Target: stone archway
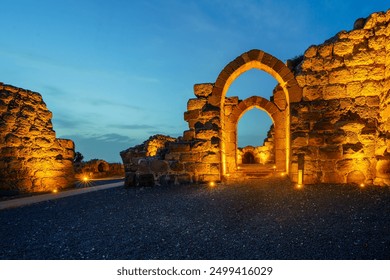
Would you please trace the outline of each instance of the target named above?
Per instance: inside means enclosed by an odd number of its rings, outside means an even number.
[[[226,174],[231,174],[235,173],[238,167],[237,158],[238,141],[237,138],[237,125],[241,117],[250,109],[257,108],[266,112],[274,123],[275,133],[274,137],[275,163],[276,170],[283,172],[288,171],[286,156],[287,142],[290,140],[286,138],[287,123],[286,118],[287,112],[286,108],[283,110],[278,107],[275,103],[261,97],[253,96],[241,101],[240,101],[229,116],[225,118],[225,134],[224,132],[225,162]]]
[[[253,153],[253,152],[248,151],[246,152],[245,152],[242,159],[242,163],[245,164],[254,164],[256,163],[254,154]]]
[[[284,144],[279,146],[279,153],[284,153],[285,162],[284,163],[284,169],[280,166],[276,167],[281,171],[289,172],[290,158],[290,103],[300,101],[302,97],[302,90],[298,84],[293,74],[290,70],[283,62],[269,54],[259,50],[251,50],[241,55],[226,65],[219,75],[214,85],[211,95],[208,100],[210,104],[220,108],[220,115],[221,129],[220,136],[221,142],[220,146],[221,152],[221,158],[222,176],[226,176],[232,170],[234,165],[230,166],[230,147],[226,146],[231,142],[229,135],[228,117],[225,108],[225,96],[230,86],[238,76],[251,69],[258,69],[266,72],[274,77],[279,83],[280,89],[284,97],[280,99],[285,101],[285,106],[281,108],[284,112],[283,118],[284,130],[280,131],[280,135],[284,135]],[[268,103],[273,104],[278,108],[276,100],[273,102]],[[260,106],[261,109],[268,109]],[[278,129],[283,129],[279,127]]]

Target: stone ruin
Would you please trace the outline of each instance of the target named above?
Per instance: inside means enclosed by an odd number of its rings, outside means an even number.
[[[94,159],[84,162],[80,162],[74,163],[75,174],[75,178],[80,181],[84,179],[85,177],[89,179],[93,179],[113,177],[123,177],[124,173],[124,168],[122,164],[118,163],[109,163],[106,161],[99,159]]]
[[[38,192],[51,191],[67,187],[73,184],[74,180],[73,162],[74,156],[74,143],[70,140],[56,138],[56,135],[51,122],[52,114],[47,108],[40,94],[1,83],[0,84],[0,190],[12,192]]]
[[[226,65],[214,83],[195,84],[194,89],[195,97],[188,101],[184,118],[189,127],[181,137],[175,138],[159,135],[152,137],[143,144],[121,152],[126,174],[126,185],[130,186],[217,181],[242,178],[245,174],[241,168],[243,152],[237,146],[237,123],[245,112],[255,107],[267,112],[273,122],[271,158],[273,172],[288,174],[292,181],[306,184],[319,183],[348,183],[390,185],[390,51],[390,11],[371,14],[368,18],[357,20],[352,31],[342,31],[320,45],[309,47],[303,56],[284,63],[271,55],[260,50],[252,50],[244,53]],[[40,94],[0,83],[0,190],[26,192],[48,191],[73,185],[74,179],[73,161],[74,157],[74,144],[71,140],[57,139],[51,123],[52,114],[46,107]],[[238,97],[227,97],[226,93],[236,78],[250,69],[258,69],[271,75],[279,82],[270,100],[256,95],[241,101]],[[262,172],[269,167],[264,164],[257,171]],[[261,153],[255,146],[251,153]]]
[[[305,184],[322,183],[348,183],[390,185],[390,11],[375,13],[366,18],[357,20],[352,31],[342,31],[320,45],[309,47],[302,57],[284,63],[271,55],[260,50],[252,50],[244,53],[229,63],[221,72],[214,83],[195,84],[194,89],[195,97],[188,101],[184,118],[188,123],[189,129],[183,132],[183,136],[176,139],[159,137],[161,141],[156,153],[149,154],[145,148],[150,139],[140,146],[120,152],[125,166],[127,186],[137,186],[170,183],[204,182],[236,179],[242,177],[243,173],[240,169],[240,152],[237,146],[237,124],[240,118],[246,111],[256,107],[268,113],[274,123],[273,140],[273,155],[274,161],[273,172],[287,174],[292,181]],[[227,97],[226,93],[236,78],[250,69],[258,69],[271,75],[279,82],[270,101],[257,95],[241,101],[238,97]]]

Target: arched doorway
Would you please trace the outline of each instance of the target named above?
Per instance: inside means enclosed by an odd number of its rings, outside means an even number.
[[[253,153],[248,151],[249,152],[245,152],[242,158],[242,163],[245,164],[254,164],[256,163],[254,154]]]
[[[220,146],[221,152],[221,157],[222,177],[237,171],[236,153],[237,145],[237,132],[236,128],[237,122],[242,113],[250,107],[256,106],[261,109],[267,112],[274,121],[275,127],[275,155],[276,167],[278,171],[289,172],[290,156],[290,110],[289,106],[290,102],[297,102],[301,100],[302,92],[293,74],[284,63],[271,55],[259,50],[252,50],[241,55],[227,65],[220,73],[214,85],[209,101],[213,105],[221,108],[220,113],[221,129],[220,136],[221,142]],[[279,83],[278,90],[275,91],[273,102],[257,96],[252,97],[240,102],[232,114],[227,114],[225,106],[226,93],[234,80],[239,76],[250,69],[258,69],[266,72],[273,76]]]
[[[250,109],[257,108],[266,112],[274,123],[274,154],[275,166],[278,171],[285,172],[286,170],[286,155],[285,151],[286,135],[285,133],[286,129],[286,110],[281,110],[273,103],[264,98],[256,96],[251,97],[239,102],[230,115],[225,120],[225,139],[224,144],[225,146],[226,174],[234,174],[239,168],[240,163],[237,159],[238,144],[237,135],[237,125],[241,117]]]

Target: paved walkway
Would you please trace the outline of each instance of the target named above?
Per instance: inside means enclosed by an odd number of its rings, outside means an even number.
[[[62,192],[31,196],[32,197],[26,197],[8,200],[0,202],[0,210],[9,208],[13,208],[31,204],[49,200],[67,197],[80,194],[101,190],[122,186],[123,186],[123,182],[117,182],[98,186],[90,187],[68,190]]]

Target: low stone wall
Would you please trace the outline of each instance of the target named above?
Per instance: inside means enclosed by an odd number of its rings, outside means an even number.
[[[96,159],[85,162],[74,163],[75,174],[76,173],[75,177],[79,180],[81,180],[85,177],[92,179],[101,178],[114,177],[124,177],[125,173],[123,164],[117,163],[109,163],[103,160]]]
[[[156,135],[151,137],[142,144],[128,149],[120,153],[123,161],[126,175],[125,186],[129,187],[134,186],[150,186],[172,184],[182,184],[197,181],[195,177],[196,172],[194,168],[191,164],[180,162],[178,157],[177,159],[174,157],[178,156],[184,159],[179,151],[183,151],[186,150],[176,138],[162,135]]]
[[[22,192],[36,192],[49,191],[67,187],[74,182],[73,160],[74,158],[74,143],[70,140],[56,138],[55,132],[51,122],[52,114],[47,108],[40,94],[8,85],[0,84],[0,189]]]

